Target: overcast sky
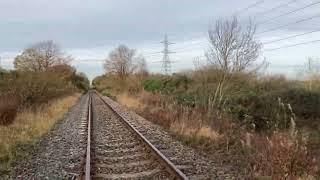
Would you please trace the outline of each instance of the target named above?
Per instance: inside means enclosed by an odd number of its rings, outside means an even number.
[[[315,16],[310,20],[284,27],[271,32],[258,34],[257,38],[262,42],[284,38],[288,36],[320,29],[320,3],[281,17],[273,21],[265,22],[266,20],[308,5],[317,2],[316,0],[278,0],[239,0],[235,1],[215,0],[160,0],[156,1],[146,0],[30,0],[0,0],[0,55],[2,59],[1,65],[7,68],[12,68],[13,58],[27,47],[36,42],[44,40],[52,40],[59,44],[66,53],[72,55],[75,59],[72,64],[80,70],[86,73],[90,78],[103,73],[102,60],[107,57],[109,50],[122,43],[136,49],[147,58],[149,69],[153,72],[161,72],[161,53],[151,54],[162,50],[161,41],[166,33],[170,41],[176,43],[169,48],[177,52],[169,57],[175,62],[172,66],[172,72],[193,68],[193,59],[198,56],[203,56],[204,52],[208,47],[207,36],[208,27],[216,20],[222,18],[229,18],[236,13],[244,24],[251,17],[256,23],[261,23],[258,27],[258,33],[287,24]],[[316,40],[320,40],[320,31],[275,43],[264,45],[261,58],[265,57],[271,64],[269,72],[282,73],[293,76],[296,70],[296,66],[304,63],[308,57],[320,57],[320,43],[309,44],[288,48],[284,48],[274,51],[264,51],[269,49]],[[273,8],[283,4],[289,5],[269,11]],[[257,2],[257,6],[250,6]]]

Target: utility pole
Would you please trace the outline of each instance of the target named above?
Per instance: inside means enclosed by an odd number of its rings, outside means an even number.
[[[169,43],[167,35],[165,35],[164,40],[164,41],[160,42],[164,44],[164,50],[162,51],[163,53],[163,57],[162,64],[163,72],[167,75],[171,73],[171,64],[172,62],[170,61],[169,54],[173,53],[175,52],[170,52],[169,49],[169,45],[175,44],[170,42]]]

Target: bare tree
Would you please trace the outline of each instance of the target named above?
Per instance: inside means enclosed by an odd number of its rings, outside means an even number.
[[[146,76],[149,74],[146,61],[144,57],[140,56],[138,59],[137,66],[137,74],[141,75]]]
[[[131,49],[124,45],[119,45],[119,46],[109,53],[109,57],[105,60],[104,68],[105,68],[106,73],[113,74],[114,74],[120,77],[120,78],[124,78],[129,75],[134,73],[137,69],[138,67],[138,63],[141,58],[136,56],[136,51],[135,49]]]
[[[261,43],[257,42],[254,38],[256,27],[250,23],[244,30],[240,25],[236,17],[231,20],[221,20],[217,21],[215,25],[209,29],[208,33],[211,46],[210,50],[206,54],[207,60],[216,67],[223,70],[227,72],[239,72],[245,70],[254,64],[257,60],[259,56],[261,48]]]
[[[22,54],[17,56],[14,61],[14,66],[17,70],[30,71],[45,71],[49,68],[53,66],[63,64],[67,64],[71,61],[71,57],[69,56],[65,56],[64,54],[59,47],[59,46],[52,41],[43,41],[45,42],[40,42],[35,44],[29,48],[26,49]]]
[[[299,74],[300,77],[303,77],[308,80],[308,86],[309,90],[312,90],[315,83],[316,85],[319,80],[320,80],[320,61],[318,61],[316,60],[318,59],[309,57],[307,62],[306,62],[302,68],[300,73]]]

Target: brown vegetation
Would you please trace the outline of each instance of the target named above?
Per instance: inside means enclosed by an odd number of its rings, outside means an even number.
[[[16,116],[17,112],[24,110],[26,108],[32,108],[36,109],[39,105],[44,104],[53,99],[63,96],[72,94],[76,92],[85,91],[89,88],[89,81],[83,73],[78,73],[74,68],[67,64],[68,58],[63,55],[57,45],[50,41],[45,42],[41,42],[25,50],[21,55],[17,56],[14,62],[16,70],[12,71],[5,71],[1,72],[0,81],[0,125],[6,125],[12,123]]]
[[[10,164],[19,156],[23,156],[23,150],[19,149],[20,146],[26,147],[31,145],[38,141],[40,137],[47,133],[58,121],[62,119],[70,107],[74,105],[82,94],[77,93],[69,96],[57,99],[41,105],[35,110],[33,109],[26,109],[19,111],[14,119],[13,123],[7,126],[0,126],[0,174],[5,174],[9,172],[10,168]]]
[[[59,66],[55,66],[44,72],[13,72],[9,73],[2,79],[2,83],[0,87],[1,91],[0,96],[0,124],[8,124],[12,122],[17,112],[26,108],[34,108],[55,98],[66,95],[83,90],[89,86],[87,85],[80,86],[87,80],[83,79],[78,79],[81,77],[76,74],[74,69],[69,66],[65,65],[61,65]]]
[[[93,82],[93,86],[106,95],[133,109],[147,119],[163,126],[187,144],[201,150],[206,151],[208,156],[223,165],[232,166],[238,174],[248,179],[315,179],[320,177],[320,86],[315,83],[320,81],[319,76],[315,76],[309,65],[308,74],[312,74],[312,80],[308,81],[288,80],[282,76],[261,76],[258,72],[266,63],[258,63],[258,58],[260,54],[261,45],[255,37],[255,26],[251,24],[246,27],[241,27],[236,18],[232,20],[218,21],[209,31],[210,49],[206,54],[208,62],[205,66],[198,65],[195,71],[169,76],[159,75],[139,76],[135,75],[125,76],[116,76],[110,73],[96,78]]]
[[[223,73],[219,70],[206,68],[189,74],[189,78],[181,75],[169,76],[154,76],[142,77],[130,76],[121,83],[119,79],[115,81],[116,77],[104,76],[95,79],[94,84],[99,90],[116,99],[121,103],[133,109],[146,118],[165,127],[183,141],[196,148],[204,150],[213,158],[221,160],[222,164],[231,165],[246,177],[254,178],[271,177],[277,179],[281,178],[316,177],[319,172],[319,165],[320,141],[313,136],[320,136],[319,127],[319,113],[320,89],[309,91],[307,87],[303,82],[287,80],[283,77],[259,77],[252,74],[241,73],[233,74],[230,79],[222,84],[220,78]]]
[[[47,41],[38,43],[31,47],[26,49],[22,54],[16,57],[14,63],[16,70],[7,71],[2,69],[0,72],[0,175],[8,174],[10,171],[11,162],[23,156],[26,149],[34,144],[42,136],[48,132],[58,120],[62,119],[68,108],[75,104],[81,93],[85,91],[89,88],[89,81],[83,73],[78,73],[74,68],[67,64],[70,58],[62,53],[59,47],[51,41]]]

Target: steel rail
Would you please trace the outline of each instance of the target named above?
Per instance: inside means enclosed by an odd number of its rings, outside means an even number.
[[[168,159],[151,143],[134,127],[131,124],[131,123],[126,120],[127,119],[120,114],[119,114],[117,110],[116,110],[104,100],[102,96],[96,91],[95,92],[100,99],[125,123],[147,146],[154,153],[165,166],[169,172],[171,172],[172,175],[176,176],[177,179],[187,180],[188,179],[186,175],[184,174]]]
[[[89,92],[88,109],[88,117],[87,134],[87,143],[86,156],[85,173],[85,180],[91,180],[91,114],[92,116],[91,111],[92,105],[91,92]]]

